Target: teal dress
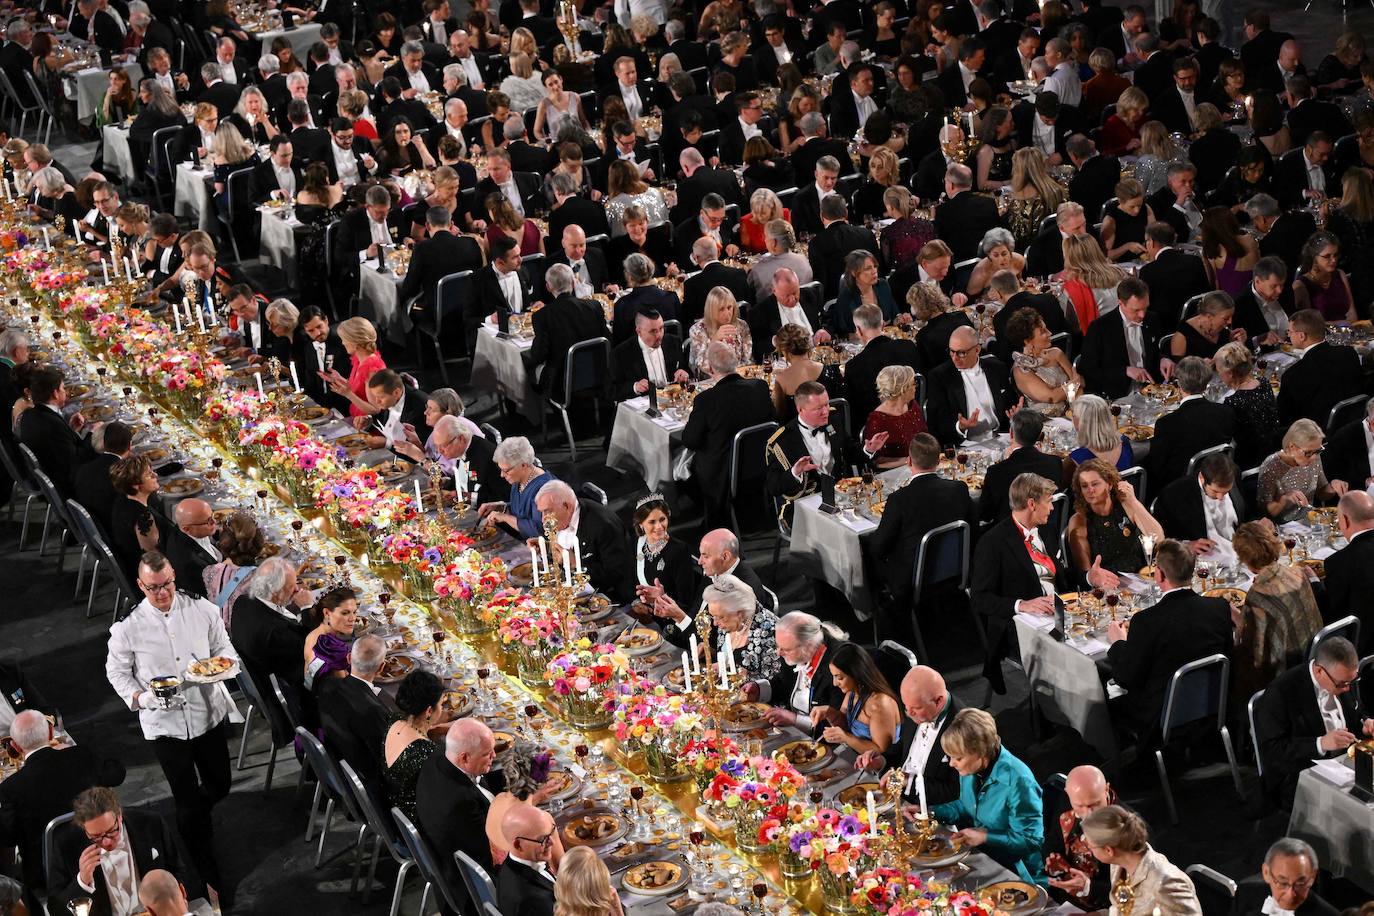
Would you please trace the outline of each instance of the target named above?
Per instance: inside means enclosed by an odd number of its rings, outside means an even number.
[[[941,823],[987,830],[987,842],[979,848],[1000,864],[1016,872],[1024,880],[1048,887],[1041,851],[1044,839],[1043,811],[1040,785],[1025,764],[1003,747],[986,773],[960,777],[960,792],[958,800],[933,807],[932,813]]]
[[[551,472],[545,471],[533,479],[522,489],[512,485],[508,505],[509,512],[517,519],[519,534],[525,538],[539,537],[543,535],[542,525],[542,517],[535,505],[536,496],[541,488],[547,483],[555,479]]]

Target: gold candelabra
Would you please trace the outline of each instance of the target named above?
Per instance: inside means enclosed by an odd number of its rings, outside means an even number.
[[[571,645],[576,639],[579,627],[575,606],[576,599],[590,583],[589,574],[573,569],[573,558],[570,550],[561,550],[561,559],[557,550],[552,552],[553,560],[546,579],[534,592],[539,599],[560,612],[566,644]],[[542,526],[545,538],[548,544],[557,546],[558,521],[551,513],[544,516]],[[557,570],[558,565],[563,565],[564,575],[560,576]]]
[[[558,0],[557,27],[562,34],[570,51],[576,52],[580,28],[578,24],[576,7],[572,0]]]
[[[893,812],[894,824],[892,833],[885,841],[884,851],[897,860],[904,863],[913,858],[929,855],[931,851],[932,841],[937,825],[936,819],[928,814],[916,814],[914,831],[907,829],[902,812],[902,795],[905,783],[905,775],[900,769],[893,769],[881,782],[882,790]]]
[[[726,673],[723,684],[719,677],[713,673],[715,667],[710,636],[713,622],[707,606],[703,605],[694,618],[694,626],[702,653],[702,669],[692,695],[698,699],[707,718],[715,720],[717,730],[723,732],[726,724],[726,713],[737,699],[745,678],[744,673],[738,671]],[[689,664],[694,663],[696,659],[689,659]]]

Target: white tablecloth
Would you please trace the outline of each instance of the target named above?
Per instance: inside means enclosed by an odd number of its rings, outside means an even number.
[[[291,44],[296,58],[304,64],[307,58],[307,52],[314,43],[319,40],[321,25],[313,22],[306,22],[298,25],[290,30],[275,30],[253,33],[262,44],[262,53],[270,53],[270,46],[276,38],[285,36]]]
[[[405,345],[411,326],[408,315],[404,314],[399,305],[399,287],[401,280],[394,272],[380,273],[376,267],[376,260],[372,259],[359,265],[359,296],[363,316],[371,318],[378,330],[394,343]]]
[[[1107,705],[1107,698],[1095,660],[1106,648],[1094,645],[1100,652],[1092,657],[1073,645],[1056,642],[1045,630],[1029,624],[1018,615],[1015,623],[1022,663],[1036,704],[1050,721],[1067,725],[1076,731],[1107,760],[1115,759],[1118,749]]]
[[[212,170],[195,170],[190,162],[184,162],[177,165],[175,190],[174,213],[180,218],[192,219],[198,228],[212,232],[217,222],[213,197]]]
[[[75,101],[78,120],[84,121],[94,116],[109,85],[109,70],[94,68],[75,73],[76,95]],[[132,85],[136,87],[143,77],[141,66],[135,62],[122,65],[130,78]]]
[[[275,266],[292,278],[296,276],[296,261],[297,255],[295,233],[295,227],[301,224],[294,220],[289,222],[281,217],[281,210],[263,209],[261,213],[260,226],[260,261]]]
[[[655,489],[665,482],[671,482],[673,451],[676,444],[672,437],[685,426],[685,421],[672,418],[662,412],[658,418],[650,418],[645,413],[649,399],[645,396],[631,399],[617,404],[617,411],[606,462],[609,467],[624,471],[635,471],[642,475],[650,489]]]
[[[106,125],[102,130],[104,149],[104,159],[106,171],[115,173],[127,182],[133,181],[137,176],[130,148],[128,130],[120,126]]]
[[[1287,835],[1305,840],[1313,846],[1324,869],[1337,877],[1349,880],[1367,892],[1374,893],[1374,808],[1349,794],[1349,784],[1339,788],[1326,774],[1313,767],[1300,773]],[[1349,775],[1353,783],[1353,770]]]
[[[543,397],[533,388],[533,382],[522,355],[532,344],[531,340],[514,337],[503,340],[496,337],[496,329],[486,324],[477,332],[471,379],[472,384],[479,389],[494,391],[514,402],[522,415],[534,425],[540,424],[544,409]]]

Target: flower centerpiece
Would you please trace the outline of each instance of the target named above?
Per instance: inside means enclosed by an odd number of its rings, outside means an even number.
[[[504,562],[496,557],[488,559],[479,551],[471,547],[471,539],[451,529],[440,545],[431,544],[425,553],[427,557],[437,550],[442,564],[432,572],[434,592],[443,606],[454,613],[459,633],[471,635],[485,633],[491,629],[493,618],[479,610],[485,607],[484,599],[496,593],[505,581],[506,569]]]
[[[499,618],[498,635],[503,645],[515,655],[518,675],[524,682],[533,686],[543,686],[545,679],[545,672],[548,660],[565,647],[563,614],[554,608],[537,602],[529,595],[521,595],[512,602],[502,593],[497,599],[504,615]]]
[[[742,750],[733,739],[725,735],[715,734],[704,737],[694,738],[686,745],[681,756],[683,767],[695,781],[699,791],[704,798],[707,790],[725,761],[739,756]]]
[[[547,666],[546,676],[557,702],[563,706],[572,724],[578,728],[591,729],[605,728],[611,724],[618,697],[618,681],[629,669],[629,659],[614,643],[594,644],[584,637],[577,640],[565,651],[553,657]]]
[[[825,899],[848,903],[855,878],[876,866],[884,837],[891,834],[891,825],[880,821],[876,830],[869,822],[867,809],[845,805],[837,807],[801,808],[794,806],[786,819],[768,818],[761,827],[761,838],[778,843],[781,868],[785,877],[804,880],[814,873],[819,874]]]
[[[702,730],[704,719],[699,707],[680,694],[671,693],[662,685],[642,682],[641,688],[622,697],[615,708],[615,737],[632,749],[643,753],[650,776],[661,783],[687,778],[681,759],[682,751],[693,736]]]
[[[886,865],[865,871],[855,877],[849,899],[849,912],[864,916],[926,916],[933,913],[947,914],[951,916],[1006,916],[1002,911],[986,907],[971,893],[951,890],[948,885],[926,880],[916,874]]]
[[[761,830],[765,821],[773,817],[780,823],[787,817],[790,800],[805,787],[806,778],[781,754],[773,756],[736,757],[725,760],[705,793],[707,801],[721,804],[735,821],[736,844],[744,851],[760,854],[770,849],[776,837],[766,838]]]

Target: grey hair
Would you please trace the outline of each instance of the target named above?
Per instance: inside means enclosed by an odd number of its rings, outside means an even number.
[[[815,167],[815,171],[839,172],[840,168],[839,160],[832,156],[826,155],[818,158]]]
[[[1267,194],[1259,193],[1252,196],[1244,205],[1244,209],[1252,219],[1257,217],[1270,218],[1277,217],[1281,211],[1277,199]]]
[[[764,231],[767,238],[784,244],[789,250],[795,241],[791,224],[781,218],[768,221],[765,225]]]
[[[799,126],[802,134],[809,137],[814,136],[818,136],[824,131],[825,125],[824,116],[817,112],[809,112],[800,119]]]
[[[558,500],[569,503],[576,504],[577,500],[575,492],[570,485],[563,481],[554,479],[548,482],[541,488],[536,496],[536,503],[541,499],[546,498]]]
[[[1068,42],[1061,38],[1055,37],[1046,42],[1045,47],[1046,50],[1053,50],[1062,57],[1066,57],[1071,53],[1071,48]]]
[[[851,41],[847,41],[842,44],[838,54],[839,59],[847,66],[859,60],[861,53],[861,49],[857,42]]]
[[[743,613],[747,619],[752,617],[758,602],[753,589],[741,579],[731,574],[718,575],[703,591],[703,602],[720,604],[722,610],[728,613]]]
[[[276,597],[283,589],[288,580],[295,572],[295,566],[283,557],[272,557],[260,563],[257,570],[250,579],[247,588],[248,596],[267,602],[274,602]]]
[[[0,334],[0,356],[11,358],[20,347],[31,347],[30,339],[25,332],[14,329],[8,329]]]
[[[565,172],[560,171],[552,174],[550,178],[551,185],[556,194],[567,196],[571,196],[577,193],[578,187],[577,180],[571,175]]]
[[[351,669],[354,674],[369,677],[376,674],[383,665],[386,654],[386,642],[376,635],[365,635],[354,641],[351,654]]]
[[[684,37],[686,33],[685,25],[681,20],[673,19],[667,22],[664,27],[664,35],[668,43],[670,44]]]
[[[1166,171],[1166,179],[1174,177],[1186,173],[1196,175],[1197,171],[1197,167],[1190,161],[1181,159],[1175,159],[1168,164]]]
[[[32,30],[31,24],[22,18],[16,18],[9,23],[6,30],[6,37],[12,41],[17,41],[26,35],[31,34]]]
[[[48,166],[39,171],[35,179],[38,186],[42,191],[54,193],[60,192],[66,185],[65,177],[56,167]]]
[[[9,733],[15,744],[26,754],[48,744],[51,737],[50,727],[45,715],[37,710],[26,710],[17,714],[10,726]]]
[[[129,24],[136,27],[141,26],[145,27],[150,23],[152,18],[150,13],[145,9],[132,9],[133,3],[130,4]]]
[[[707,362],[711,372],[718,375],[723,375],[734,371],[739,365],[738,359],[731,347],[716,340],[707,346]]]
[[[504,439],[495,449],[493,455],[493,460],[499,463],[505,463],[513,466],[522,465],[533,465],[536,459],[535,452],[528,438],[521,436],[512,436]]]
[[[237,42],[231,37],[226,35],[220,38],[216,44],[216,49],[227,46],[237,49]]]
[[[465,405],[460,395],[453,388],[438,388],[429,393],[428,400],[435,402],[446,415],[462,416],[465,410]]]
[[[575,278],[571,268],[565,264],[554,264],[546,270],[545,279],[546,287],[556,296],[571,292],[575,287]]]
[[[452,438],[470,441],[472,436],[471,430],[456,415],[447,414],[439,418],[433,428],[435,432],[442,430]]]
[[[640,253],[632,253],[623,261],[623,266],[627,280],[632,285],[640,285],[648,282],[653,278],[655,271],[655,265],[649,257]]]
[[[285,80],[288,88],[298,85],[309,85],[309,77],[302,71],[296,71],[286,75]]]
[[[213,61],[208,61],[203,63],[200,69],[200,77],[205,81],[220,79],[222,75],[218,62]]]
[[[525,124],[523,117],[511,118],[508,117],[504,123],[503,128],[503,134],[506,140],[511,140],[518,139],[526,134]]]
[[[958,163],[951,163],[946,170],[945,179],[954,189],[966,190],[972,187],[973,181],[972,170],[966,166]]]
[[[1050,72],[1050,67],[1047,60],[1044,56],[1037,56],[1033,58],[1031,65],[1031,71],[1033,75],[1037,75],[1042,79],[1046,77]]]
[[[463,86],[467,85],[467,78],[464,70],[461,64],[449,64],[444,67],[442,71],[442,77],[446,80],[454,80],[459,86]],[[447,102],[445,109],[447,113]]]
[[[1337,664],[1353,668],[1358,666],[1359,658],[1356,648],[1349,640],[1342,637],[1333,636],[1322,640],[1316,647],[1313,660],[1319,665],[1327,667]]]
[[[786,614],[778,620],[776,627],[777,631],[787,630],[794,636],[802,648],[809,648],[813,650],[820,645],[824,640],[826,632],[820,619],[813,615],[802,611],[793,611]]]
[[[1007,229],[1000,227],[994,227],[985,233],[979,247],[979,253],[984,256],[997,247],[1004,246],[1015,251],[1015,240],[1013,234]]]
[[[390,206],[391,202],[391,196],[387,188],[381,185],[374,185],[367,190],[365,197],[366,204],[377,206],[384,204]]]
[[[414,54],[424,55],[424,47],[419,41],[406,41],[402,46],[400,52],[402,56],[406,56]]]
[[[715,240],[708,236],[702,236],[693,243],[691,252],[694,260],[701,264],[705,264],[717,260],[718,251]]]
[[[1083,395],[1074,402],[1074,423],[1079,444],[1097,454],[1109,452],[1120,444],[1120,437],[1106,401],[1097,395]]]
[[[1175,379],[1183,392],[1187,395],[1202,394],[1206,389],[1211,379],[1213,372],[1212,367],[1204,360],[1194,355],[1183,359],[1178,363],[1175,373]]]
[[[258,60],[257,65],[260,72],[270,74],[280,72],[280,61],[275,55],[269,54],[263,54]]]
[[[288,320],[294,328],[299,322],[299,310],[289,299],[283,298],[274,299],[267,307],[265,313],[269,324],[274,318],[284,323]]]
[[[1321,867],[1313,846],[1302,840],[1294,837],[1282,837],[1273,843],[1266,853],[1263,864],[1271,867],[1275,859],[1281,856],[1286,857],[1304,857],[1314,871]]]
[[[490,729],[481,721],[469,717],[454,722],[447,732],[445,740],[445,756],[451,760],[465,754],[475,754],[480,750],[484,741],[490,734]]]

